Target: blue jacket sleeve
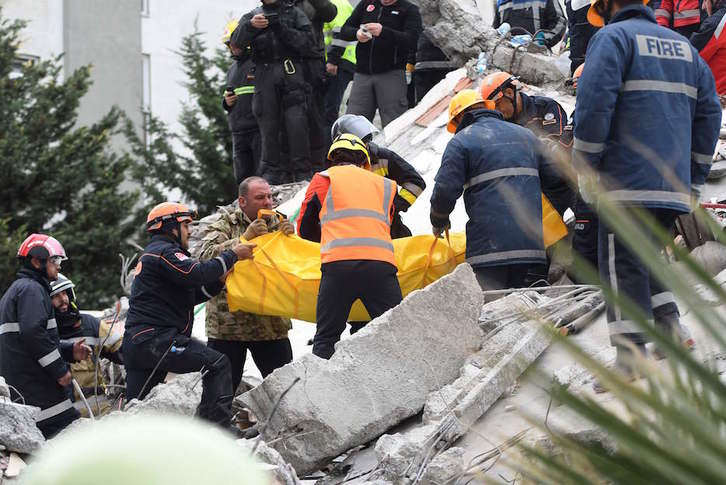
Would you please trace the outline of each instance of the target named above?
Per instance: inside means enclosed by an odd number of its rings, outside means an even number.
[[[53,339],[47,330],[53,321],[47,318],[51,313],[50,303],[47,295],[40,287],[28,286],[19,294],[17,308],[20,338],[32,356],[49,376],[55,381],[64,376],[69,369],[61,354],[58,341]],[[64,349],[64,355],[68,357],[67,349]]]
[[[459,139],[454,138],[448,144],[444,152],[441,165],[435,177],[435,183],[431,199],[430,221],[434,227],[445,227],[449,222],[449,214],[453,211],[457,199],[462,195],[467,177],[468,157],[467,151]]]
[[[714,151],[718,140],[721,123],[722,111],[719,99],[716,93],[714,77],[710,69],[700,56],[694,54],[699,70],[699,84],[698,95],[692,129],[691,156],[691,188],[693,196],[699,196],[706,178],[710,171]]]
[[[578,84],[576,107],[574,118],[579,121],[574,127],[573,162],[576,168],[583,162],[596,169],[601,159],[609,136],[611,122],[622,83],[627,54],[625,43],[612,32],[600,31],[591,39],[587,52],[587,67],[584,71]]]
[[[198,289],[206,284],[212,287],[222,275],[232,268],[237,259],[236,254],[230,250],[223,251],[219,256],[208,261],[202,262],[187,256],[176,248],[171,248],[164,251],[160,259],[160,267],[167,278],[180,286],[189,287]]]

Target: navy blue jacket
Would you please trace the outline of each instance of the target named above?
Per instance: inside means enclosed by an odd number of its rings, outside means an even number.
[[[657,25],[652,10],[640,4],[623,8],[592,39],[588,50],[586,67],[578,84],[575,116],[573,163],[588,163],[598,172],[605,194],[610,200],[624,204],[689,212],[691,194],[697,197],[708,173],[720,130],[721,110],[711,71],[687,39],[671,30]]]
[[[598,28],[591,25],[587,19],[587,14],[591,2],[588,0],[566,0],[565,5],[568,21],[568,29],[570,41],[570,62],[571,74],[573,74],[577,67],[584,62],[588,46],[591,38],[597,32]]]
[[[218,279],[231,268],[237,260],[236,254],[230,250],[225,250],[216,258],[203,262],[191,258],[189,253],[175,240],[164,234],[155,234],[140,258],[136,268],[136,275],[132,284],[128,313],[125,325],[127,329],[140,325],[167,327],[176,327],[179,332],[189,336],[192,330],[194,305],[206,301],[220,292],[224,286]]]
[[[49,424],[56,420],[66,419],[71,416],[79,417],[70,400],[70,390],[59,385],[57,381],[69,371],[68,362],[72,361],[72,344],[61,344],[50,296],[50,285],[39,273],[24,268],[0,300],[0,375],[4,376],[7,383],[15,387],[20,393],[26,404],[41,407],[41,413],[35,420],[40,423]],[[18,397],[13,390],[12,396],[15,400]]]
[[[228,124],[232,133],[248,133],[258,131],[258,126],[252,110],[252,100],[254,92],[254,72],[255,66],[248,55],[240,59],[234,59],[227,73],[227,77],[226,88],[233,88],[237,96],[237,100],[233,106],[228,106],[225,99],[222,100],[222,106],[228,114]]]
[[[554,140],[558,139],[567,123],[567,114],[559,103],[555,100],[551,98],[543,96],[530,96],[520,92],[522,103],[522,110],[518,118],[514,121],[519,125],[529,129],[538,137],[550,137]]]
[[[467,262],[476,267],[532,263],[544,263],[546,259],[543,238],[540,175],[545,179],[553,178],[552,170],[540,152],[540,144],[532,132],[518,125],[504,121],[499,112],[478,108],[465,114],[454,137],[447,145],[436,177],[431,200],[431,221],[434,228],[445,226],[458,198],[464,193],[464,201],[469,220],[466,226],[467,245],[466,252]]]
[[[550,48],[555,46],[563,37],[567,24],[558,0],[497,0],[495,10],[495,16],[492,27],[497,28],[504,23],[509,23],[512,28],[512,35],[522,34],[526,31],[534,36],[537,32],[542,31],[545,45]]]

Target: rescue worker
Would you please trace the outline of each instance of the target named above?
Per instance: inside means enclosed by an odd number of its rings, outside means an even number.
[[[692,201],[697,201],[706,176],[709,172],[721,122],[721,109],[710,70],[694,48],[682,36],[657,24],[653,12],[639,0],[593,0],[587,19],[596,26],[606,25],[592,38],[586,65],[578,84],[575,118],[573,161],[582,179],[581,194],[588,203],[595,176],[599,177],[600,196],[616,204],[627,214],[644,211],[665,230],[670,230],[677,215],[691,212]],[[678,308],[672,294],[649,272],[647,266],[634,255],[612,227],[601,220],[599,227],[599,267],[603,284],[609,284],[614,293],[629,296],[665,333],[676,333],[680,327]],[[616,366],[628,377],[635,378],[629,359],[633,351],[644,354],[647,338],[635,323],[624,315],[620,307],[609,304],[607,311],[611,343],[617,348]],[[594,389],[600,393],[605,390],[599,383]],[[669,129],[667,135],[662,132],[665,121]],[[595,172],[586,176],[588,168]]]
[[[305,78],[303,58],[314,49],[314,39],[310,22],[303,12],[292,4],[278,0],[263,0],[263,5],[244,15],[231,37],[231,45],[241,50],[252,47],[252,59],[254,63],[255,91],[252,102],[253,112],[257,120],[261,136],[261,174],[271,184],[276,185],[309,178],[311,173],[308,107],[309,88]],[[281,135],[285,133],[285,144],[288,148],[289,162],[283,162],[280,157]]]
[[[400,214],[407,211],[426,187],[423,177],[405,160],[399,155],[391,150],[378,145],[372,141],[373,136],[380,131],[367,119],[360,115],[347,114],[340,117],[334,124],[331,130],[331,137],[334,138],[344,133],[354,134],[364,142],[370,158],[372,172],[395,181],[399,189],[394,199],[394,216],[391,225],[391,237],[395,239],[412,235],[411,231],[403,222]]]
[[[327,126],[331,126],[339,116],[340,109],[344,93],[353,78],[356,67],[356,42],[343,40],[340,36],[342,26],[351,15],[353,8],[348,0],[332,0],[337,9],[337,15],[333,20],[324,24],[324,39],[326,47],[326,64],[327,84],[325,96],[325,117]]]
[[[567,15],[569,41],[570,73],[574,76],[575,70],[584,63],[589,41],[598,29],[587,21],[587,14],[590,2],[587,0],[565,0],[565,7]]]
[[[31,234],[21,244],[17,253],[21,266],[16,279],[0,299],[0,372],[11,389],[11,399],[41,409],[35,418],[37,426],[48,440],[80,416],[70,400],[72,378],[67,362],[86,360],[90,353],[90,348],[81,340],[72,344],[60,342],[50,297],[50,280],[56,280],[62,260],[67,259],[65,251],[59,241],[45,234]]]
[[[408,0],[362,0],[357,4],[341,30],[340,39],[347,41],[358,41],[356,52],[357,63],[347,111],[350,114],[360,114],[372,121],[378,109],[383,127],[408,110],[407,87],[405,69],[410,51],[415,51],[418,36],[422,29],[421,15],[417,6]]]
[[[323,30],[324,23],[332,21],[336,17],[337,11],[336,5],[331,0],[295,0],[294,4],[307,16],[311,24],[314,41],[314,47],[304,54],[304,67],[306,80],[309,85],[308,101],[307,99],[312,171],[306,174],[305,180],[310,180],[313,171],[323,170],[322,162],[330,142],[328,138],[328,125],[325,119],[326,72],[325,53],[325,46]],[[304,180],[298,177],[296,181]]]
[[[693,46],[698,50],[700,55],[710,67],[715,79],[717,93],[722,96],[726,95],[726,1],[722,0],[715,8],[712,14],[707,17],[700,25],[699,30],[691,36],[690,41]]]
[[[276,369],[292,361],[292,348],[287,335],[292,323],[286,318],[250,314],[241,311],[229,312],[225,289],[206,303],[206,324],[207,346],[225,355],[230,359],[232,370],[232,392],[236,391],[242,378],[247,351],[249,351],[263,378]],[[278,216],[258,216],[260,210],[271,210],[274,204],[269,184],[261,177],[249,177],[240,184],[237,205],[233,208],[221,208],[221,219],[209,225],[202,236],[200,261],[210,260],[237,244],[240,238],[250,241],[261,235],[279,230],[288,235],[294,233],[294,228],[290,222]]]
[[[481,97],[485,100],[491,100],[495,102],[495,109],[501,113],[504,119],[529,129],[539,138],[543,138],[553,142],[558,142],[567,123],[567,115],[561,105],[553,99],[545,96],[530,96],[521,92],[521,87],[516,77],[506,72],[495,72],[486,76],[482,81],[480,89]],[[562,173],[560,177],[546,181],[542,181],[542,189],[544,193],[561,216],[574,202],[574,193]]]
[[[342,134],[335,138],[328,155],[329,167],[326,171],[316,174],[308,187],[300,216],[318,220],[317,231],[312,224],[300,227],[300,237],[321,243],[321,279],[316,311],[317,328],[313,341],[313,354],[328,360],[334,352],[334,346],[344,330],[353,303],[359,298],[373,319],[400,303],[402,299],[390,231],[394,208],[393,202],[396,192],[396,182],[370,172],[370,160],[365,144],[354,134]],[[322,202],[321,206],[310,204],[314,198]]]
[[[701,21],[701,14],[699,0],[661,0],[659,5],[655,10],[655,15],[657,23],[662,26],[674,30],[688,39],[692,34],[698,31]]]
[[[469,220],[466,226],[466,260],[473,268],[482,290],[489,290],[527,286],[527,276],[532,266],[545,264],[546,258],[542,229],[542,211],[540,177],[544,180],[553,175],[541,152],[537,138],[528,130],[515,124],[506,122],[492,100],[483,100],[475,90],[465,89],[456,94],[450,103],[448,131],[455,134],[446,147],[432,193],[430,218],[434,234],[439,236],[450,227],[449,216],[462,192]]]
[[[415,104],[418,104],[428,92],[437,84],[444,79],[447,73],[456,68],[443,51],[434,44],[425,33],[421,33],[418,39],[415,60],[413,78],[415,93]]]
[[[74,283],[60,273],[56,280],[51,283],[50,297],[54,311],[61,343],[70,344],[83,340],[91,349],[91,355],[86,360],[70,364],[72,377],[77,381],[94,415],[104,414],[110,411],[112,404],[107,397],[105,390],[107,384],[100,361],[101,357],[117,364],[124,364],[121,353],[122,331],[112,332],[114,323],[102,322],[92,315],[80,312],[76,299]],[[89,417],[88,411],[76,389],[73,390],[74,404],[82,416]]]
[[[231,37],[239,22],[235,20],[227,24],[222,40],[227,47],[233,61],[227,73],[225,93],[221,104],[228,115],[228,123],[232,135],[233,153],[233,166],[236,183],[238,184],[247,177],[255,175],[259,168],[261,153],[260,131],[252,109],[252,101],[255,90],[254,75],[255,67],[249,50],[242,50],[230,43]]]
[[[496,30],[502,23],[508,23],[511,27],[512,35],[527,33],[533,36],[533,41],[551,49],[562,39],[565,32],[567,23],[558,0],[539,0],[535,1],[525,0],[497,0],[495,8],[495,15],[492,26]]]
[[[150,389],[164,381],[167,372],[184,373],[202,371],[203,394],[196,415],[225,427],[229,425],[232,399],[230,362],[226,356],[208,347],[191,336],[195,305],[208,300],[222,290],[226,276],[238,259],[251,259],[253,244],[237,244],[210,261],[200,262],[191,258],[188,249],[189,224],[192,220],[192,214],[187,206],[179,203],[165,202],[154,207],[147,216],[147,229],[151,234],[151,240],[139,259],[132,286],[122,348],[125,364],[127,384],[127,400],[144,398]]]

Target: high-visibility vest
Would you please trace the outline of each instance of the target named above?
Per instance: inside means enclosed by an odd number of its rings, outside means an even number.
[[[321,228],[321,262],[326,263],[345,260],[372,260],[388,262],[396,266],[390,229],[393,200],[397,190],[396,182],[357,167],[349,165],[332,167],[326,171],[331,183],[320,212]]]
[[[341,47],[345,49],[342,58],[355,65],[356,61],[355,52],[357,41],[344,41],[338,37],[342,27],[354,9],[348,0],[331,0],[337,9],[337,16],[331,21],[325,23],[323,27],[324,35],[324,42],[326,46],[326,60],[327,58],[327,52],[331,46]]]

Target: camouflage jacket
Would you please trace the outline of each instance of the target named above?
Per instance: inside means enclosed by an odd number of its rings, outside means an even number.
[[[227,302],[227,292],[224,288],[220,293],[206,303],[206,333],[208,337],[225,340],[244,341],[255,341],[276,340],[286,338],[288,331],[292,326],[289,319],[279,317],[255,315],[243,312],[230,312]],[[209,260],[220,254],[223,250],[232,248],[252,222],[236,204],[232,207],[220,207],[220,219],[206,227],[202,237],[202,244],[199,260]],[[271,231],[277,230],[277,227],[270,227]]]

